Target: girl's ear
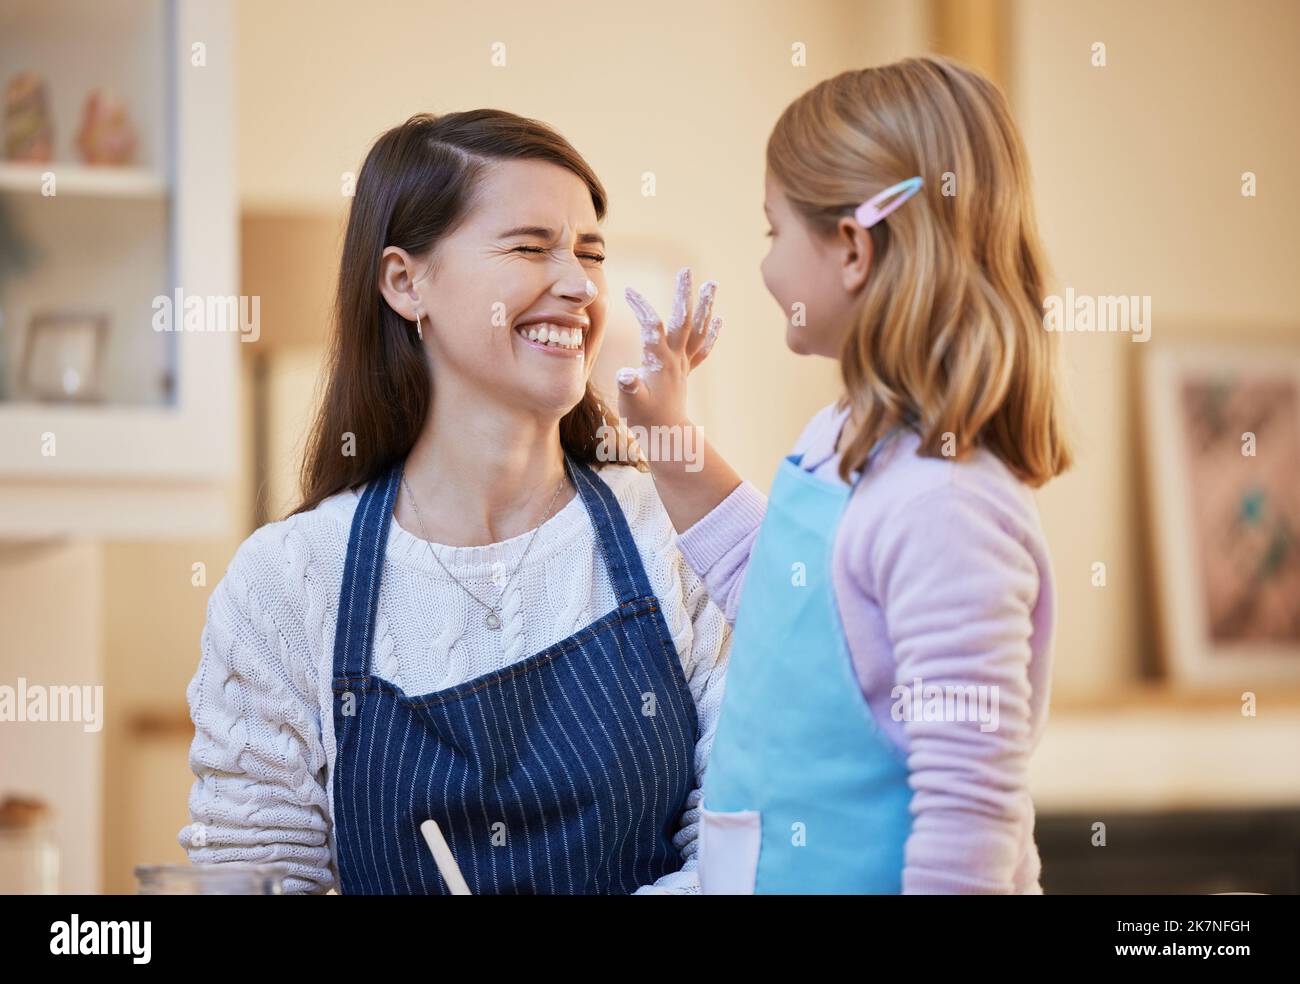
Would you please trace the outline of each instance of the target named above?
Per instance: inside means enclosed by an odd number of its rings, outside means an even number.
[[[846,217],[838,221],[835,237],[835,254],[839,262],[843,286],[848,293],[855,294],[860,291],[867,281],[873,257],[872,243],[869,231],[852,218]]]
[[[426,313],[420,305],[418,291],[414,284],[416,264],[411,256],[403,248],[385,247],[381,256],[379,272],[379,290],[391,309],[407,320],[416,321],[417,310],[422,317]]]

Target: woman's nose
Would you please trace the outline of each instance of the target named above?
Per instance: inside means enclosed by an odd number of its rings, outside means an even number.
[[[576,275],[569,275],[557,280],[555,288],[558,295],[569,301],[580,304],[588,304],[597,297],[598,289],[596,284],[583,272]]]

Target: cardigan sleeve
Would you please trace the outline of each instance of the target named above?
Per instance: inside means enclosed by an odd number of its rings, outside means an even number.
[[[678,546],[690,567],[701,578],[729,624],[735,624],[744,581],[753,547],[766,510],[766,497],[748,481],[743,481],[725,499],[678,537]]]
[[[859,569],[854,575],[873,586],[897,662],[892,697],[912,703],[914,689],[955,688],[979,695],[979,714],[953,714],[953,720],[917,720],[904,713],[914,824],[905,848],[903,890],[907,893],[1012,893],[1024,825],[1032,822],[1026,770],[1032,748],[1030,663],[1033,610],[1041,587],[1038,568],[1021,535],[988,499],[950,484],[911,499],[875,528],[869,540],[856,545],[851,562]]]
[[[195,778],[189,798],[191,822],[179,831],[178,840],[194,864],[270,864],[282,869],[285,894],[327,892],[336,885],[328,842],[329,814],[325,785],[326,759],[310,676],[293,662],[292,626],[302,623],[288,611],[291,599],[258,587],[275,584],[278,577],[274,527],[267,527],[245,540],[209,599],[198,668],[186,692],[195,730],[188,761]]]
[[[711,511],[678,536],[678,546],[689,565],[701,577],[729,624],[734,624],[738,613],[745,577],[756,539],[766,513],[767,499],[750,481],[743,481]],[[833,403],[820,410],[807,424],[794,444],[794,452],[803,453],[820,442],[829,448],[833,446],[841,416],[837,403]]]

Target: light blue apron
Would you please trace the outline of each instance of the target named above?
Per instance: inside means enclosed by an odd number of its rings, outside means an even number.
[[[704,783],[699,868],[702,890],[707,894],[900,893],[905,843],[911,831],[909,774],[903,755],[878,726],[863,695],[845,639],[832,585],[832,546],[852,488],[824,481],[799,467],[802,456],[792,455],[781,462],[746,573],[741,605],[733,637],[724,701]]]

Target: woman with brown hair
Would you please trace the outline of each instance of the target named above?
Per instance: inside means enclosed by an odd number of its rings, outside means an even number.
[[[194,721],[192,821],[178,836],[194,863],[257,862],[282,864],[290,892],[443,893],[450,891],[421,836],[421,823],[436,820],[471,890],[477,893],[696,892],[695,849],[699,792],[720,697],[730,630],[675,546],[673,530],[647,471],[628,463],[599,461],[601,425],[618,425],[589,382],[606,322],[602,185],[575,149],[546,125],[498,110],[413,117],[379,137],[360,171],[343,249],[326,385],[302,469],[303,502],[244,541],[209,603],[200,666],[187,692]]]

